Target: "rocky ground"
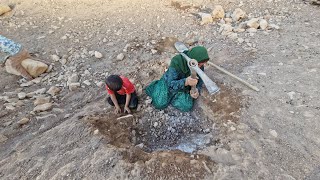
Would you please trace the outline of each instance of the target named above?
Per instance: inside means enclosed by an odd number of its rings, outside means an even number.
[[[66,1],[54,0],[4,0],[0,3],[8,4],[13,10],[0,16],[0,33],[23,44],[35,57],[45,60],[49,67],[45,73],[30,82],[7,73],[4,67],[0,68],[0,158],[0,179],[289,179],[320,179],[320,139],[318,133],[320,129],[319,77],[320,30],[320,8],[315,1],[290,0],[286,1],[272,0],[264,1],[242,0],[215,1],[203,0],[184,1],[112,0],[70,0]],[[155,110],[143,89],[153,80],[160,78],[172,56],[176,53],[172,46],[177,39],[191,46],[202,45],[208,48],[211,61],[258,87],[261,91],[255,92],[208,65],[205,72],[221,87],[220,94],[210,96],[205,90],[197,101],[193,112],[182,113],[170,107],[164,110]],[[135,83],[140,104],[132,116],[116,116],[105,102],[104,77],[110,74],[123,74]]]

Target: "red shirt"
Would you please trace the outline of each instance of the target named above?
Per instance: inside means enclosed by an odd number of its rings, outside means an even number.
[[[130,94],[134,92],[135,91],[135,87],[134,86],[129,80],[129,79],[123,76],[120,76],[121,80],[122,78],[123,84],[120,90],[116,92],[120,95]],[[110,90],[108,86],[106,84],[106,89],[108,92],[108,94],[114,94],[114,91]]]

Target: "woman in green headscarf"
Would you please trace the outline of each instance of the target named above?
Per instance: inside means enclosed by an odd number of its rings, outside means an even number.
[[[153,81],[147,88],[146,92],[152,99],[152,104],[158,109],[164,109],[170,104],[174,107],[182,111],[190,111],[193,106],[193,100],[198,98],[203,82],[200,78],[196,79],[191,78],[191,72],[187,64],[187,61],[180,54],[173,57],[171,61],[170,65],[168,69],[165,73],[160,80]],[[198,46],[193,48],[189,51],[183,52],[188,55],[191,59],[195,59],[198,63],[200,69],[204,70],[204,65],[209,59],[207,51],[204,47]],[[198,91],[194,94],[190,94],[191,86],[196,86]]]

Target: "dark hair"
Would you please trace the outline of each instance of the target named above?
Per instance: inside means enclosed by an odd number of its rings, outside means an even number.
[[[110,90],[115,91],[115,92],[120,90],[123,84],[123,82],[119,75],[110,75],[110,76],[106,78],[106,84],[109,88]]]

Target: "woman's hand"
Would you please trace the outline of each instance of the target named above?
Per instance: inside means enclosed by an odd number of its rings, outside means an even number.
[[[198,89],[194,88],[197,90],[193,92],[191,90],[190,92],[190,96],[195,99],[197,99],[199,97],[199,93]]]
[[[198,79],[195,79],[190,76],[188,77],[187,77],[185,82],[185,86],[193,86],[197,85],[198,81]]]

